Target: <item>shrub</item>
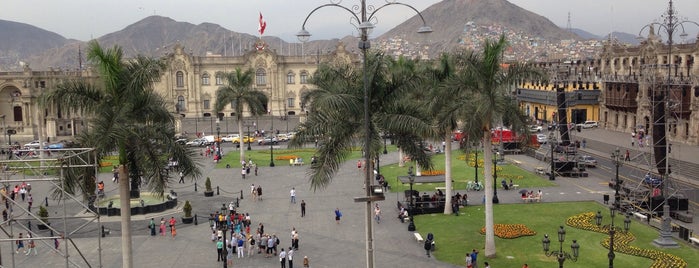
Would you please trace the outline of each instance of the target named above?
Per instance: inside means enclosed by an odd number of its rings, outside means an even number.
[[[209,177],[207,177],[205,183],[205,188],[207,192],[211,192],[213,191],[212,189],[211,182]]]
[[[191,218],[192,216],[191,211],[192,213],[192,207],[189,201],[187,200],[185,203],[183,207],[184,215],[185,218]]]
[[[38,215],[42,221],[46,222],[48,221],[49,213],[47,209],[43,206],[40,205]]]

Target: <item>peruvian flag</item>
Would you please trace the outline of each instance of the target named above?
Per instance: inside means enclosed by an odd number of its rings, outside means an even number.
[[[263,35],[264,32],[266,27],[266,22],[263,18],[263,16],[260,11],[259,16],[259,22],[258,33],[259,31],[260,35]]]

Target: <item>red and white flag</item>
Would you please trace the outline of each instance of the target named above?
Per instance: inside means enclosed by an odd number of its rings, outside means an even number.
[[[263,35],[264,32],[266,27],[266,22],[263,18],[263,16],[260,11],[259,16],[259,22],[258,31],[260,35]]]

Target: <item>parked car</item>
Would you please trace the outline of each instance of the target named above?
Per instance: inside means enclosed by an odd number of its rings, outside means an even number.
[[[185,138],[179,138],[181,139],[177,139],[175,142],[179,144],[186,145],[187,143],[187,139]]]
[[[221,138],[222,142],[230,142],[232,143],[235,138],[238,138],[239,141],[239,134],[230,134]]]
[[[59,143],[53,143],[48,145],[45,149],[61,149],[65,148],[65,144],[61,142],[57,142]]]
[[[290,139],[289,138],[287,134],[277,134],[276,137],[278,141],[282,142],[286,142]]]
[[[594,128],[598,127],[598,122],[596,121],[586,121],[583,123],[575,125],[577,126],[585,129],[588,128]]]
[[[581,163],[588,167],[596,167],[597,163],[597,160],[594,158],[588,155],[583,155],[579,157],[578,162],[579,163]]]
[[[644,178],[643,183],[653,187],[657,187],[661,185],[662,183],[662,178],[658,177],[655,177],[649,173],[647,173]]]
[[[258,140],[258,145],[266,145],[271,143],[274,144],[278,144],[278,141],[276,137],[268,136],[262,139]]]
[[[548,142],[548,138],[547,135],[543,134],[536,134],[537,142],[540,144],[546,144]]]
[[[208,142],[206,139],[202,138],[198,138],[196,139],[195,139],[186,143],[187,146],[190,146],[195,147],[193,146],[201,147],[205,146],[209,143]]]

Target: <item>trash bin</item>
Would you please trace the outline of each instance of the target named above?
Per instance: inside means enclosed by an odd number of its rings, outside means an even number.
[[[686,228],[682,226],[679,226],[679,237],[684,240],[687,241],[689,240],[689,229]]]
[[[608,194],[604,194],[603,196],[604,204],[608,204],[609,198],[610,200],[610,195]]]

